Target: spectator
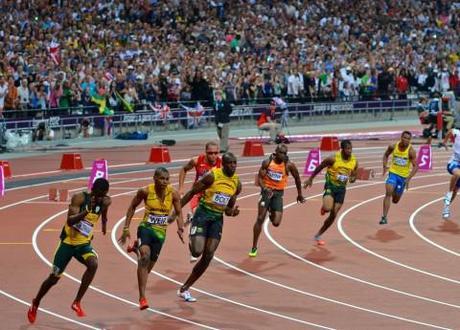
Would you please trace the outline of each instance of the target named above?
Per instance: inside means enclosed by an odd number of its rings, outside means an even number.
[[[220,140],[220,153],[226,153],[229,149],[228,142],[230,126],[230,115],[232,111],[232,107],[229,102],[223,99],[222,91],[218,90],[215,93],[214,112],[215,120],[217,131],[218,136]]]
[[[258,129],[262,130],[266,130],[270,132],[270,142],[274,142],[279,132],[280,132],[281,126],[280,124],[275,122],[275,117],[276,105],[273,100],[269,107],[263,111],[261,113],[257,121],[257,125]]]

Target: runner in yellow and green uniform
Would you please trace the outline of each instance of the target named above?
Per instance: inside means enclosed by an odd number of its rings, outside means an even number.
[[[379,223],[379,224],[383,225],[388,223],[387,217],[391,202],[398,203],[405,189],[409,189],[409,183],[411,178],[416,174],[418,167],[416,160],[416,152],[410,143],[412,136],[411,132],[405,130],[401,135],[400,141],[395,144],[389,145],[383,156],[383,176],[385,175],[388,169],[388,177],[385,183],[386,194],[383,203],[383,214]],[[390,167],[387,166],[390,154],[392,157]]]
[[[358,167],[358,163],[355,157],[352,153],[352,145],[350,140],[341,140],[341,150],[323,160],[321,164],[316,168],[310,177],[304,183],[304,188],[311,187],[314,177],[322,171],[322,169],[327,168],[321,211],[321,215],[329,213],[321,228],[314,237],[316,244],[321,246],[326,243],[321,239],[321,235],[332,225],[336,217],[344,202],[346,191],[346,187],[349,182],[352,183],[356,180],[356,175]]]
[[[138,264],[137,273],[139,292],[139,308],[143,310],[149,307],[145,294],[148,275],[153,268],[157,260],[166,237],[166,232],[172,210],[177,214],[177,224],[178,228],[177,233],[183,243],[183,230],[184,225],[181,210],[179,193],[169,184],[169,172],[165,167],[160,167],[155,170],[154,177],[154,183],[149,185],[145,188],[139,189],[132,201],[128,209],[122,235],[119,240],[120,244],[125,244],[126,240],[130,237],[129,227],[133,216],[138,205],[143,201],[145,205],[145,210],[143,218],[140,223],[137,230],[137,241],[128,248],[128,252],[135,251],[138,256]]]
[[[81,307],[80,302],[88,288],[94,277],[98,266],[98,258],[96,253],[91,245],[91,241],[93,237],[94,227],[101,216],[102,218],[102,233],[106,235],[107,212],[112,200],[107,195],[109,188],[109,182],[103,178],[98,178],[94,183],[90,193],[86,192],[77,193],[73,195],[68,209],[67,220],[62,230],[59,244],[54,256],[52,272],[49,276],[42,284],[28,311],[28,319],[30,323],[35,323],[38,307],[42,299],[53,286],[57,283],[68,264],[72,258],[76,258],[78,261],[86,266],[86,270],[82,277],[81,283],[75,299],[71,307],[80,318],[86,315]]]
[[[180,297],[185,301],[190,302],[197,301],[191,295],[188,290],[201,276],[205,272],[209,265],[219,244],[221,238],[223,225],[223,214],[230,216],[237,216],[239,212],[238,206],[235,206],[236,198],[241,191],[241,184],[238,175],[236,174],[237,160],[235,156],[231,153],[225,153],[222,157],[222,168],[214,168],[206,175],[194,184],[191,190],[184,195],[181,201],[182,207],[186,205],[192,198],[196,194],[204,192],[199,205],[193,217],[190,230],[190,242],[189,246],[191,253],[194,257],[201,257],[195,266],[192,272],[185,282],[177,292]]]

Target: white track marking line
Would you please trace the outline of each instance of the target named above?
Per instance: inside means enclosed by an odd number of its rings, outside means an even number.
[[[350,237],[346,233],[344,229],[342,224],[344,219],[346,215],[355,209],[367,203],[380,199],[386,195],[380,195],[375,197],[368,199],[353,206],[343,212],[337,221],[337,226],[340,233],[344,238],[359,249],[365,252],[383,260],[403,268],[411,270],[425,275],[456,284],[460,284],[460,281],[440,275],[433,273],[411,266],[402,263],[392,259],[379,254],[373,251],[366,248],[355,241]],[[445,182],[439,183],[419,186],[409,189],[409,194],[411,190],[417,190],[435,186],[443,185],[447,184]],[[414,177],[412,180],[416,179]]]
[[[103,330],[100,328],[98,328],[72,319],[53,312],[49,310],[39,307],[38,310],[44,313],[55,317],[64,320],[68,322],[73,323],[86,328],[98,330]],[[18,298],[15,296],[4,291],[0,289],[0,294],[1,294],[17,302],[30,307],[30,303]]]
[[[419,232],[415,225],[415,219],[418,213],[425,208],[444,199],[444,197],[441,197],[425,204],[421,206],[412,213],[409,219],[409,223],[411,228],[415,233],[415,234],[428,243],[444,251],[445,252],[449,253],[458,257],[460,257],[460,253],[457,252],[449,249],[441,245],[436,243],[425,236]],[[442,219],[441,219],[441,221],[447,221]]]

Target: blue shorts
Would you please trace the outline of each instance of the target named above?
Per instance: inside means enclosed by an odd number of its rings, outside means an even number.
[[[386,184],[389,184],[393,186],[394,188],[394,193],[398,194],[396,195],[401,195],[403,194],[406,182],[406,178],[400,176],[396,174],[390,172],[386,181]]]
[[[449,174],[453,175],[453,171],[457,169],[460,169],[460,162],[454,161],[452,161],[447,164],[447,170]],[[456,186],[458,187],[456,188],[460,188],[460,180],[457,180]]]

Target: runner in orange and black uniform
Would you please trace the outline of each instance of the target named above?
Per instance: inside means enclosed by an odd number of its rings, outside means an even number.
[[[161,249],[166,238],[167,227],[170,222],[170,216],[173,208],[175,212],[174,218],[177,219],[178,233],[180,239],[183,243],[183,222],[179,194],[169,183],[169,173],[166,168],[160,167],[155,170],[154,177],[154,183],[149,185],[145,188],[139,189],[136,195],[133,199],[128,209],[122,235],[119,240],[120,244],[125,244],[126,239],[130,237],[129,227],[137,206],[143,201],[145,205],[145,211],[144,216],[137,229],[137,243],[130,247],[129,250],[134,250],[138,256],[138,264],[137,273],[139,293],[139,308],[142,310],[149,308],[145,293],[148,276],[155,264],[159,256]]]
[[[257,246],[262,227],[268,211],[270,220],[275,227],[279,226],[282,220],[283,208],[283,200],[284,190],[287,184],[287,178],[290,172],[294,178],[297,189],[297,201],[301,203],[305,201],[302,193],[301,180],[297,169],[294,163],[289,160],[287,155],[288,149],[286,145],[280,143],[272,155],[268,159],[264,160],[259,170],[258,181],[261,188],[261,197],[258,204],[258,213],[256,221],[253,228],[253,244],[248,256],[256,258],[258,250]]]
[[[205,144],[205,153],[200,155],[196,157],[191,158],[187,164],[182,167],[179,173],[179,194],[182,195],[184,186],[185,177],[187,172],[194,168],[196,173],[195,182],[199,181],[203,177],[211,170],[214,168],[221,168],[222,161],[220,157],[218,156],[219,152],[219,145],[215,142],[212,141]],[[190,206],[191,212],[187,214],[187,219],[185,225],[189,224],[203,194],[197,194],[192,197],[190,202]],[[190,258],[190,262],[194,262],[198,259],[192,256]]]
[[[106,235],[107,212],[112,200],[107,195],[109,188],[109,183],[106,179],[100,178],[94,182],[91,192],[81,192],[74,195],[72,197],[67,216],[67,220],[62,230],[59,244],[54,256],[52,272],[49,276],[42,284],[28,311],[28,319],[30,323],[35,323],[38,307],[42,299],[53,286],[57,283],[68,264],[73,257],[86,266],[86,270],[82,278],[79,290],[71,307],[80,318],[86,315],[81,307],[80,302],[94,277],[98,266],[98,257],[91,244],[94,228],[100,217],[102,217],[102,233]]]

